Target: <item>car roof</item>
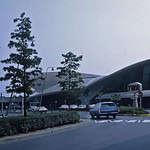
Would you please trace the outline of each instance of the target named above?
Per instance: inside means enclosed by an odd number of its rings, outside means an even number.
[[[115,103],[113,102],[100,102],[103,103]]]
[[[110,103],[110,104],[115,102],[100,102],[96,104],[106,104]]]

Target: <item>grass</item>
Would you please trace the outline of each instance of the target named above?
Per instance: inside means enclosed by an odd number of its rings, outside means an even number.
[[[135,117],[133,116],[137,117],[135,116],[142,117],[150,117],[150,114],[118,114],[118,116],[132,116]]]
[[[119,115],[126,116],[124,115],[131,116],[150,116],[150,114],[147,112],[142,108],[131,107],[125,106],[120,106],[120,111]]]

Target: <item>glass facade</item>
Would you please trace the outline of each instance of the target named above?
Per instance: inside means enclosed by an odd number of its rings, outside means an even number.
[[[150,65],[145,65],[143,69],[143,81],[144,89],[146,90],[150,89]]]

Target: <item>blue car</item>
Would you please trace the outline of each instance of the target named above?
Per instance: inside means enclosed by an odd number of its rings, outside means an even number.
[[[119,109],[115,103],[113,102],[99,102],[101,103],[97,103],[94,108],[90,110],[90,114],[92,118],[96,118],[94,117],[100,118],[102,116],[107,116],[105,117],[109,118],[109,116],[113,116],[113,119],[115,119],[117,114],[119,113]]]

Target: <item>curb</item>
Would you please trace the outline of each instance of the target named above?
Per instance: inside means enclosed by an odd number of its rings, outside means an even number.
[[[118,116],[125,116],[138,117],[150,117],[150,114],[118,114]]]

